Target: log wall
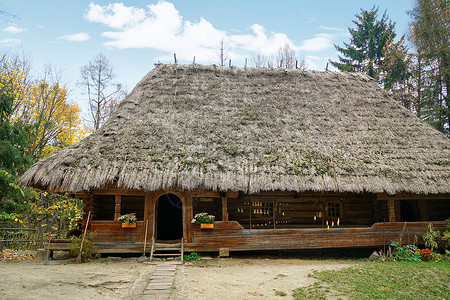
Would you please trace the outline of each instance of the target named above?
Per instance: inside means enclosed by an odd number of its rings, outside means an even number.
[[[258,229],[230,230],[219,230],[211,231],[198,229],[194,231],[194,238],[192,243],[186,245],[187,251],[217,251],[221,248],[228,248],[232,251],[263,250],[319,249],[328,248],[382,247],[389,244],[391,240],[399,241],[401,236],[403,244],[413,243],[416,235],[420,243],[422,242],[420,236],[427,231],[428,222],[415,222],[409,223],[398,222],[394,223],[376,223],[370,227],[362,228],[330,228],[329,230],[320,228],[300,229],[280,229],[262,230]],[[444,222],[433,222],[435,230],[440,230],[444,229]]]
[[[410,221],[442,221],[450,216],[450,195],[431,195],[426,196],[406,194],[401,194],[392,196],[384,194],[320,193],[266,192],[249,195],[237,192],[193,191],[157,191],[153,192],[131,191],[111,188],[84,193],[85,212],[91,210],[92,216],[90,230],[97,232],[97,242],[143,243],[144,239],[145,223],[149,225],[147,238],[149,242],[155,234],[159,197],[168,193],[176,195],[183,201],[182,225],[183,235],[188,249],[192,251],[214,251],[222,247],[228,247],[232,250],[285,249],[299,249],[345,247],[370,247],[382,245],[397,236],[403,230],[397,221],[408,221],[408,233],[421,235],[429,222],[419,223]],[[216,228],[208,231],[200,231],[198,224],[191,224],[193,215],[200,212],[206,212],[216,216]],[[122,229],[120,222],[113,222],[121,214],[136,212],[139,221],[136,229]],[[405,208],[409,209],[407,214]]]

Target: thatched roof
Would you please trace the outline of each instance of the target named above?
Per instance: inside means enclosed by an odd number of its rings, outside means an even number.
[[[423,122],[392,99],[368,77],[360,74],[257,68],[224,68],[213,66],[199,66],[161,65],[148,73],[137,85],[101,129],[83,140],[32,166],[19,180],[20,184],[73,192],[84,191],[114,183],[123,188],[149,190],[176,188],[244,191],[250,193],[261,191],[325,191],[389,193],[409,192],[414,193],[450,193],[450,140]]]

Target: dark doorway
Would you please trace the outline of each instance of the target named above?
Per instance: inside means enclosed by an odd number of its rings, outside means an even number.
[[[181,239],[183,236],[182,209],[182,202],[180,198],[172,194],[166,194],[158,197],[157,222],[157,234],[156,238],[159,240],[172,240]]]

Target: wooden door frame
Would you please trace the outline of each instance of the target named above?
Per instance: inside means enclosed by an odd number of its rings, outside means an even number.
[[[192,240],[191,228],[192,212],[192,199],[190,191],[186,191],[182,192],[177,190],[161,190],[156,192],[153,196],[151,200],[151,205],[149,205],[153,210],[152,223],[153,227],[152,234],[151,238],[156,238],[157,230],[157,221],[158,205],[158,201],[160,197],[166,194],[172,194],[176,196],[181,200],[182,206],[182,226],[183,238],[185,242],[191,242]]]

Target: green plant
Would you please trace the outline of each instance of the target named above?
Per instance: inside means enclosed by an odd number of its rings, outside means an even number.
[[[208,215],[207,213],[203,212],[195,215],[192,221],[192,223],[200,224],[203,223],[214,223],[215,219],[215,216],[213,215]]]
[[[431,251],[435,250],[433,249],[438,249],[438,244],[437,240],[441,237],[440,234],[440,232],[438,231],[433,230],[431,222],[428,226],[428,231],[422,235],[422,240],[423,238],[426,247],[430,248]]]
[[[100,255],[92,240],[95,236],[95,233],[91,232],[90,232],[86,234],[86,235],[81,252],[81,256],[83,261],[87,261],[91,259],[100,257]],[[79,253],[82,240],[82,236],[78,237],[72,237],[71,239],[70,254],[74,257],[76,257]]]
[[[276,289],[275,294],[277,296],[282,296],[283,297],[287,295],[286,293],[282,291],[277,291]]]
[[[137,219],[135,213],[129,213],[131,214],[126,214],[119,217],[117,220],[122,223],[126,223],[130,224],[132,223],[136,223]]]
[[[201,260],[201,256],[196,252],[191,252],[190,254],[186,255],[184,255],[184,261],[197,261]]]
[[[413,245],[403,245],[403,246],[398,243],[394,241],[391,241],[390,244],[392,254],[394,259],[398,260],[413,261],[420,261],[420,249]]]
[[[448,250],[446,249],[450,248],[450,218],[449,218],[445,220],[445,223],[446,231],[443,232],[443,235],[442,240],[447,242],[445,246],[446,250],[446,254]]]

